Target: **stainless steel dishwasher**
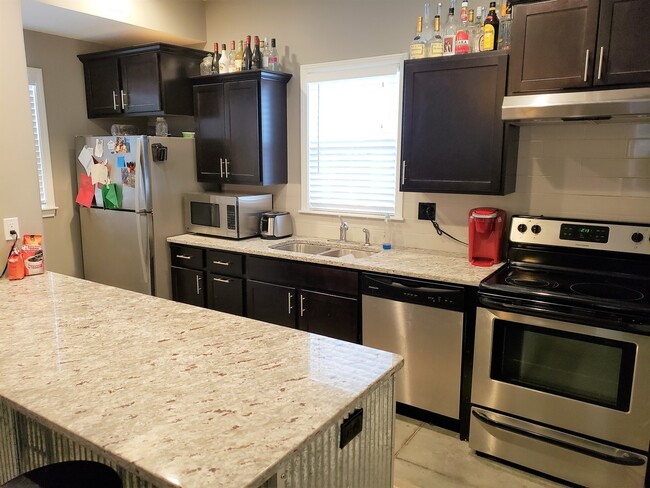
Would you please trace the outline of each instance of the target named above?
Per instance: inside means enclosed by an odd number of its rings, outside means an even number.
[[[464,287],[388,276],[364,273],[362,279],[362,341],[364,345],[403,355],[405,361],[403,369],[396,375],[396,400],[401,403],[454,419],[459,419],[461,376],[464,296]]]

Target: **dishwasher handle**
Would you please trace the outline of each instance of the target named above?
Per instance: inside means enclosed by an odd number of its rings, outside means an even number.
[[[463,286],[445,284],[381,275],[364,273],[362,280],[362,294],[399,301],[419,304],[423,305],[460,311],[464,311],[464,301],[465,291]]]

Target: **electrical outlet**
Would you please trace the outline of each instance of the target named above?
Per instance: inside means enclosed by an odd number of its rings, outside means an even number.
[[[419,202],[418,211],[418,220],[435,220],[436,208],[436,203],[431,203]]]
[[[20,237],[18,221],[18,218],[4,218],[4,223],[5,241],[12,241],[17,238]],[[16,232],[16,236],[10,235],[12,230]]]

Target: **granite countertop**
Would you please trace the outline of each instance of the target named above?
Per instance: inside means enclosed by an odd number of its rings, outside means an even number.
[[[258,486],[274,473],[278,465],[325,425],[347,412],[353,402],[401,367],[403,360],[397,355],[254,320],[135,293],[49,272],[19,281],[0,280],[0,396],[13,407],[53,429],[93,449],[158,486],[205,487]]]
[[[358,243],[345,243],[344,247],[355,249],[378,251],[373,256],[362,258],[354,258],[350,256],[339,258],[278,250],[270,247],[289,242],[300,242],[339,246],[339,242],[322,239],[297,237],[274,240],[255,238],[235,240],[192,234],[185,234],[171,237],[166,240],[171,243],[223,250],[255,255],[295,260],[361,270],[465,285],[476,286],[485,278],[498,269],[499,265],[484,267],[473,266],[469,261],[466,254],[460,254],[410,248],[396,248],[386,251],[377,246],[366,247]]]

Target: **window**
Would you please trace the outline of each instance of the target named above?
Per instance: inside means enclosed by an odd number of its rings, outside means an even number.
[[[42,70],[38,68],[27,68],[28,74],[28,83],[34,141],[36,149],[36,160],[38,172],[41,204],[43,213],[43,217],[53,217],[56,213],[57,206],[55,206],[48,132],[43,85]]]
[[[401,74],[404,54],[301,66],[302,143],[302,211],[337,215],[382,216],[388,214],[395,218],[401,218],[401,200],[398,196],[398,168],[401,101]]]

